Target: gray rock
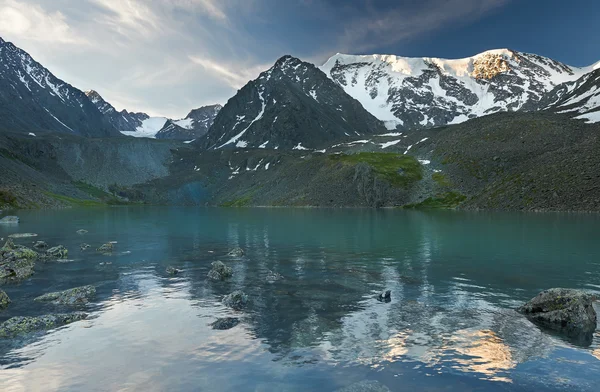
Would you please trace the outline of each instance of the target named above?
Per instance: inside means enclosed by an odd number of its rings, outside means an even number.
[[[15,216],[7,216],[0,219],[0,224],[18,224],[20,220],[19,217]]]
[[[391,292],[392,291],[388,290],[387,291],[380,293],[377,298],[380,302],[390,302],[391,300]]]
[[[79,313],[63,314],[55,314],[33,317],[14,317],[0,324],[0,338],[10,338],[36,331],[52,329],[64,325],[79,321],[87,318],[87,314],[78,312]]]
[[[85,304],[96,295],[96,287],[89,285],[87,286],[78,287],[58,292],[49,293],[33,299],[36,301],[43,302],[52,302],[56,304],[67,305],[78,305]]]
[[[565,333],[570,336],[581,334],[593,334],[596,328],[597,322],[597,315],[592,304],[594,299],[593,295],[579,290],[559,288],[553,288],[542,292],[517,310],[525,315],[531,320],[549,328]]]
[[[35,233],[16,233],[8,236],[10,238],[16,239],[23,238],[27,238],[36,237],[39,235]]]
[[[51,248],[46,251],[46,254],[54,258],[61,259],[66,259],[68,255],[68,251],[64,246],[60,245]]]
[[[80,246],[81,251],[84,251],[90,248],[90,245],[86,243],[82,243]]]
[[[277,281],[282,280],[284,279],[283,275],[280,274],[276,272],[269,270],[266,277],[267,282],[272,283],[276,282]]]
[[[212,268],[208,274],[209,279],[216,281],[220,281],[232,276],[233,275],[233,271],[231,267],[226,266],[222,261],[216,261],[211,264]]]
[[[235,257],[240,257],[244,256],[245,252],[242,248],[238,247],[237,247],[233,249],[228,253],[228,256]]]
[[[336,392],[391,392],[391,390],[386,386],[382,384],[377,381],[371,380],[365,380],[340,389],[336,390]]]
[[[174,267],[170,266],[166,268],[166,273],[172,275],[176,275],[182,272],[184,272],[183,271]]]
[[[98,248],[96,250],[101,253],[107,255],[112,254],[114,247],[113,243],[109,243],[111,242],[104,244]]]
[[[227,330],[232,328],[238,325],[240,322],[238,318],[227,317],[225,318],[220,318],[218,319],[214,322],[210,324],[213,329],[218,330]]]
[[[248,296],[244,292],[237,290],[223,298],[222,301],[224,305],[231,308],[235,310],[241,310],[247,305],[248,301]]]
[[[42,241],[36,241],[33,246],[33,248],[40,250],[43,250],[48,248],[48,244],[46,242]]]
[[[13,240],[9,238],[0,250],[0,284],[13,283],[23,281],[33,274],[35,264],[39,257],[38,253],[26,247],[14,244]]]
[[[0,310],[6,309],[11,302],[10,298],[9,297],[4,291],[0,289]]]

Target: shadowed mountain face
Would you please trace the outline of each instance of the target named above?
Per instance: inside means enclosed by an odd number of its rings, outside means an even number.
[[[168,120],[164,127],[157,133],[156,138],[161,139],[169,139],[192,140],[200,137],[206,134],[214,122],[216,117],[222,108],[222,106],[218,104],[214,105],[206,106],[197,109],[193,109],[183,120]]]
[[[138,127],[142,126],[143,121],[149,119],[150,116],[145,113],[139,113],[129,112],[126,110],[118,111],[109,103],[102,98],[99,93],[93,90],[90,90],[85,92],[89,99],[95,104],[98,109],[104,116],[107,121],[115,128],[121,132],[135,132]]]
[[[382,123],[364,109],[360,103],[345,93],[343,89],[327,78],[325,74],[313,65],[285,55],[273,67],[242,88],[222,109],[205,138],[198,141],[198,145],[208,149],[239,148],[297,149],[314,148],[345,138],[386,132]]]
[[[566,65],[546,57],[504,49],[488,51],[465,59],[450,60],[434,58],[407,58],[390,55],[370,55],[358,56],[338,54],[329,59],[321,69],[349,94],[360,101],[364,107],[381,120],[391,129],[398,127],[403,130],[420,129],[464,122],[469,119],[503,111],[536,110],[546,93],[563,83],[573,81],[593,71],[594,66],[579,68]]]
[[[47,132],[58,132],[93,137],[121,136],[119,132],[103,116],[96,107],[83,92],[56,77],[47,69],[37,62],[28,54],[11,43],[0,39],[0,130],[24,133]]]
[[[586,122],[600,122],[600,68],[583,76],[576,81],[562,84],[558,86],[544,97],[540,103],[540,107],[554,110],[560,113],[567,113],[578,119],[586,120]]]

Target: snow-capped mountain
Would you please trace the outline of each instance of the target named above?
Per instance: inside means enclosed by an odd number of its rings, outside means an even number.
[[[191,140],[199,137],[205,134],[208,130],[222,106],[218,105],[207,106],[192,110],[184,119],[179,120],[175,120],[164,117],[156,116],[152,117],[145,113],[141,112],[130,112],[126,110],[118,111],[97,92],[93,90],[88,90],[86,94],[104,116],[108,122],[123,134],[128,136],[149,138]]]
[[[569,66],[545,57],[505,49],[488,51],[469,58],[450,60],[434,58],[409,58],[390,55],[350,55],[338,54],[330,58],[321,68],[331,79],[344,88],[347,93],[361,102],[366,109],[385,123],[388,128],[417,129],[459,123],[475,117],[502,111],[535,110],[539,101],[559,84],[574,81],[592,71],[594,67],[578,68]]]
[[[11,43],[0,38],[0,130],[28,133],[51,131],[75,134],[94,137],[115,136],[119,135],[118,131],[106,121],[96,107],[82,91],[57,78],[47,69],[37,62],[28,54]]]
[[[211,127],[222,106],[218,104],[215,105],[205,106],[192,110],[184,119],[178,120],[168,120],[164,126],[156,135],[157,138],[162,139],[171,139],[190,140],[198,138],[207,133],[209,128]]]
[[[595,70],[583,76],[576,81],[562,84],[556,87],[555,89],[548,93],[540,105],[542,109],[551,109],[560,113],[567,113],[577,119],[582,119],[592,123],[600,122],[600,62],[594,66]]]
[[[216,149],[236,147],[240,148],[299,149],[316,148],[326,143],[353,136],[386,132],[384,125],[363,108],[359,102],[345,93],[343,89],[331,80],[315,66],[290,56],[285,56],[276,61],[274,66],[246,85],[232,98],[226,104],[217,116],[213,125],[205,137],[196,142],[205,148]]]
[[[142,125],[144,121],[150,118],[146,113],[140,113],[128,112],[127,110],[117,111],[111,104],[104,100],[100,94],[94,90],[89,90],[85,92],[87,96],[104,116],[108,122],[112,124],[116,129],[123,133],[126,132],[136,132]]]

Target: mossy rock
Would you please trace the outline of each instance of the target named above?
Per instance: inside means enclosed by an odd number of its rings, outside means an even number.
[[[58,292],[49,293],[36,298],[33,300],[40,302],[52,302],[56,304],[69,305],[80,305],[85,304],[96,295],[96,287],[89,285],[74,288]]]
[[[11,338],[37,331],[42,331],[55,328],[87,318],[87,314],[78,312],[79,313],[63,314],[55,314],[32,317],[14,317],[0,324],[0,338]]]
[[[59,259],[63,259],[67,258],[68,254],[68,249],[61,245],[54,247],[48,249],[46,253],[52,257]]]
[[[0,310],[3,310],[7,308],[11,302],[10,298],[9,297],[4,291],[0,289]]]
[[[231,267],[226,266],[222,261],[216,261],[211,264],[212,268],[208,274],[208,278],[214,281],[221,281],[232,276],[233,275],[233,271]]]
[[[238,290],[224,297],[222,301],[224,305],[231,308],[235,310],[241,310],[247,305],[248,301],[248,296],[243,292]]]

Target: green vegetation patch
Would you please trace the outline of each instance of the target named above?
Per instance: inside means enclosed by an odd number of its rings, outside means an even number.
[[[113,196],[107,192],[101,189],[90,184],[86,183],[82,181],[77,181],[72,183],[81,191],[86,193],[95,198],[103,200],[106,199],[111,199]]]
[[[0,189],[0,206],[8,206],[14,208],[18,208],[18,204],[17,199],[11,191],[5,190]]]
[[[466,196],[456,192],[451,191],[436,196],[428,198],[421,203],[411,204],[405,205],[404,208],[421,209],[453,209],[459,206],[463,202],[467,199]]]
[[[236,199],[222,203],[220,207],[245,207],[249,205],[251,201],[252,197],[250,195],[240,198]]]
[[[443,173],[437,172],[436,172],[432,174],[432,178],[439,186],[446,187],[450,187],[453,185],[452,184]]]
[[[412,156],[393,153],[365,152],[354,154],[333,154],[328,157],[334,161],[354,165],[361,163],[365,163],[369,165],[378,176],[385,179],[391,184],[398,187],[404,187],[422,179],[422,167],[418,160]]]
[[[92,200],[79,199],[61,195],[56,194],[49,192],[45,192],[46,195],[56,200],[61,201],[73,206],[86,207],[96,207],[106,205],[103,203],[98,201]]]

